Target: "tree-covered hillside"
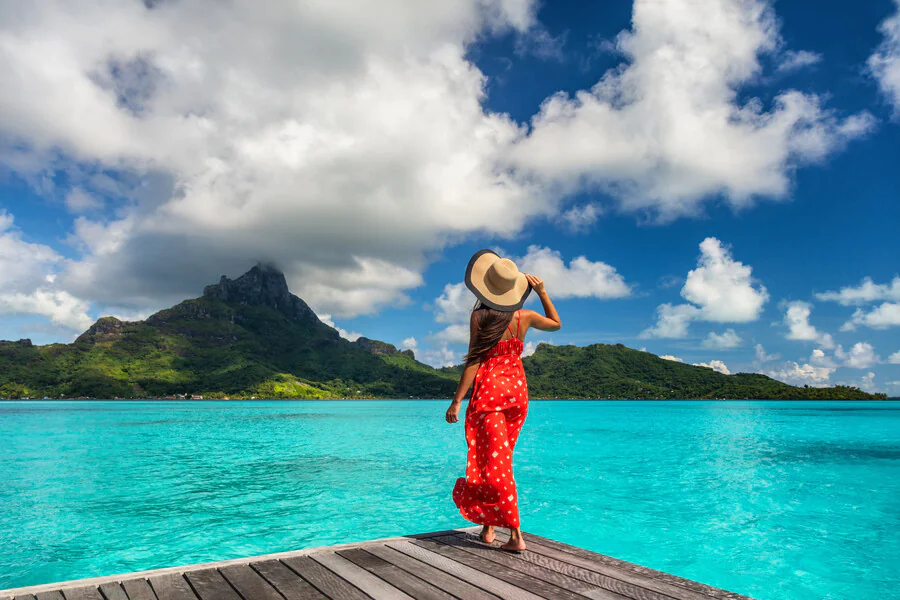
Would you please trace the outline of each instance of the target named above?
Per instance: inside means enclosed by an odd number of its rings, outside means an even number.
[[[620,344],[612,345],[598,344],[584,347],[539,345],[534,355],[524,359],[531,397],[580,398],[743,399],[872,399],[884,396],[869,394],[855,388],[840,386],[827,388],[797,387],[788,385],[760,374],[741,373],[726,375],[710,369],[662,359],[653,354],[628,348]]]

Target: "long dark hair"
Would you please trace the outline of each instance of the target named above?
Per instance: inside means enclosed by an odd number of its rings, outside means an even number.
[[[485,305],[479,301],[474,308],[471,316],[472,328],[470,343],[470,349],[465,358],[465,365],[483,362],[484,357],[490,349],[500,341],[513,316],[513,312],[496,310]]]

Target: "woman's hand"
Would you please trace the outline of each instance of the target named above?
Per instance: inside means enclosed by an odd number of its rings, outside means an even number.
[[[450,406],[446,412],[446,421],[449,423],[453,423],[458,422],[458,415],[461,405],[461,401],[453,400]]]
[[[543,280],[535,276],[529,274],[525,274],[526,278],[531,287],[535,290],[536,293],[541,294],[545,292],[545,289]]]

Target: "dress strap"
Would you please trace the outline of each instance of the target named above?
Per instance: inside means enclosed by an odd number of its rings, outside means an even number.
[[[514,337],[518,338],[518,336],[520,329],[520,317],[518,309],[516,312],[517,328],[516,332],[514,335],[511,329],[509,324],[508,323],[507,328],[510,333],[512,337]]]

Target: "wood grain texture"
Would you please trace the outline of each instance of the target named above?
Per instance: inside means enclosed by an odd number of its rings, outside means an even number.
[[[415,600],[407,594],[345,558],[335,553],[317,553],[309,557],[327,568],[367,594],[375,600]]]
[[[190,587],[187,581],[181,573],[171,573],[150,577],[148,581],[154,592],[159,600],[197,600],[197,597]]]
[[[541,553],[544,549],[530,539],[527,551],[519,555],[515,555],[515,559],[535,564],[558,572],[570,578],[587,582],[595,586],[635,600],[682,600],[684,591],[678,588],[672,588],[673,594],[668,594],[645,587],[644,583],[654,584],[655,580],[638,577],[601,566],[600,572],[579,566],[566,560],[567,554],[551,550],[549,554]],[[463,534],[458,537],[473,546],[487,548],[476,536]],[[493,545],[498,546],[507,539],[498,535]],[[586,565],[596,568],[596,564],[585,560]],[[641,584],[628,583],[629,579],[639,580]],[[612,572],[615,577],[603,573]]]
[[[417,600],[454,600],[453,596],[446,592],[439,589],[415,575],[403,570],[397,566],[360,548],[340,551],[337,554],[372,573],[386,582]]]
[[[219,570],[222,575],[237,591],[244,600],[282,600],[282,596],[262,576],[247,565],[231,565],[220,568]]]
[[[543,598],[536,594],[476,569],[467,566],[443,555],[417,545],[417,541],[387,543],[388,546],[433,566],[445,572],[464,580],[505,600],[540,600]]]
[[[518,555],[501,551],[498,546],[509,538],[506,530],[498,529],[495,543],[486,545],[477,538],[478,526],[272,554],[262,556],[66,582],[1,590],[0,600],[454,600],[752,600],[747,597],[525,532],[528,550]]]
[[[324,594],[332,599],[351,600],[370,600],[370,597],[359,589],[308,556],[292,558],[282,560],[286,565]]]
[[[106,583],[99,586],[99,590],[105,600],[129,600],[128,595],[119,583]]]
[[[630,572],[643,575],[685,588],[698,593],[721,600],[750,600],[749,597],[717,588],[698,582],[690,580],[597,553],[540,536],[532,534],[526,534],[526,544],[529,538],[545,546],[556,549]]]
[[[288,600],[322,600],[326,598],[323,594],[280,561],[276,560],[250,564],[252,568],[262,576],[272,585]]]
[[[63,594],[66,600],[104,600],[104,598],[101,594],[99,589],[93,586],[83,586],[81,587],[65,590]],[[121,596],[127,600],[127,598],[123,591]]]
[[[593,572],[680,600],[709,600],[713,597],[644,573],[639,573],[629,569],[625,569],[606,561],[599,561],[591,557],[581,556],[546,545],[540,537],[527,534],[526,539],[530,554],[541,555],[571,564]],[[497,535],[498,540],[507,538],[508,534],[504,532]],[[605,558],[610,558],[603,555],[596,555]]]
[[[432,538],[436,541],[459,548],[484,561],[489,565],[493,562],[542,580],[572,592],[598,600],[660,600],[644,598],[630,598],[617,592],[603,588],[593,583],[572,577],[553,568],[553,565],[542,564],[521,559],[526,553],[519,555],[510,554],[499,549],[499,544],[493,547],[469,540],[458,538],[454,536]]]
[[[421,561],[386,546],[373,546],[365,548],[365,551],[394,565],[401,569],[418,577],[451,594],[457,598],[468,600],[497,600],[498,597],[465,581]]]
[[[431,539],[417,540],[412,543],[436,553],[440,554],[460,563],[525,590],[528,590],[542,597],[563,600],[584,600],[584,596],[549,583],[543,580],[497,563],[488,562],[460,549],[440,543]]]
[[[142,578],[123,580],[121,584],[127,595],[129,600],[157,600],[157,597],[146,579]]]
[[[186,572],[185,576],[196,594],[203,600],[242,600],[235,590],[230,585],[219,571],[215,569],[207,569],[203,570]]]

